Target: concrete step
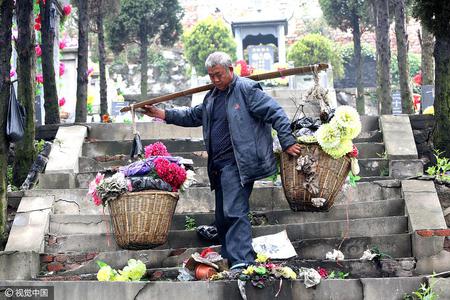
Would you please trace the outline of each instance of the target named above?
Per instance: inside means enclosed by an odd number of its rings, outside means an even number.
[[[376,246],[384,253],[396,258],[412,256],[411,247],[411,234],[400,234],[369,236],[363,236],[349,237],[344,240],[340,237],[304,239],[300,241],[291,241],[300,259],[324,259],[327,252],[337,248],[341,245],[340,249],[344,254],[347,259],[359,259],[365,250]],[[114,253],[121,250],[116,244],[112,235],[107,238],[111,241],[108,246],[106,235],[73,235],[69,237],[62,237],[52,240],[53,245],[47,245],[44,252],[51,255],[58,254],[76,253],[80,252],[84,253],[88,252],[93,253],[103,252]],[[179,265],[192,254],[209,245],[202,245],[200,246],[191,248],[187,247],[171,249],[161,247],[150,250],[145,250],[149,258],[153,257],[164,260],[162,264],[165,267]],[[220,252],[220,246],[213,248]],[[89,247],[82,247],[81,243]]]
[[[323,221],[346,220],[347,212],[350,219],[374,218],[376,217],[399,216],[404,215],[404,201],[401,199],[394,199],[390,200],[384,200],[361,203],[339,204],[332,207],[329,212],[318,213],[310,212],[294,212],[290,210],[278,210],[262,212],[252,212],[253,217],[267,225],[303,223]],[[69,215],[59,214],[50,216],[50,222],[49,233],[57,235],[64,235],[88,233],[95,234],[111,232],[111,227],[109,215]],[[185,229],[185,219],[188,216],[194,219],[197,225],[208,225],[213,223],[215,218],[213,213],[190,213],[186,214],[177,214],[173,215],[171,230],[181,230]]]
[[[58,281],[46,281],[46,286],[50,286],[55,299],[75,300],[82,299],[107,299],[111,300],[128,299],[159,299],[163,300],[176,299],[190,300],[205,299],[215,300],[232,299],[241,299],[239,289],[236,281],[203,281],[183,282],[161,281],[139,282]],[[352,279],[330,279],[322,280],[320,284],[314,288],[307,289],[301,280],[283,281],[282,283],[278,280],[267,282],[266,287],[262,289],[255,288],[250,284],[246,284],[245,289],[247,299],[256,299],[267,300],[276,298],[281,300],[302,299],[309,300],[334,299],[357,300],[390,299],[401,300],[405,294],[410,294],[419,288],[421,283],[426,281],[420,277],[401,277],[397,278],[374,278]],[[43,283],[39,281],[3,281],[2,285],[10,287],[14,289],[26,287],[32,290],[42,288]]]
[[[357,138],[353,139],[354,144],[355,143],[364,142],[376,142],[380,143],[383,142],[383,138],[382,134],[380,130],[375,130],[371,131],[364,131],[359,134]]]
[[[93,158],[98,156],[124,154],[129,156],[132,144],[132,140],[121,140],[117,141],[111,140],[113,141],[91,141],[93,142],[86,141],[83,145],[82,155]],[[169,152],[172,153],[188,152],[197,151],[204,151],[205,149],[204,144],[202,139],[152,139],[150,140],[142,140],[142,144],[145,146],[155,142],[159,141],[163,142]]]
[[[365,158],[361,159],[358,159],[360,168],[360,172],[359,176],[363,177],[384,176],[389,176],[389,160],[384,158]]]
[[[358,148],[359,154],[358,158],[360,159],[373,158],[379,158],[383,156],[385,151],[385,147],[383,143],[367,142],[358,142],[354,145]]]
[[[328,273],[335,272],[341,272],[349,274],[345,279],[366,278],[391,277],[412,277],[415,267],[416,262],[414,258],[396,258],[398,259],[385,258],[381,259],[375,263],[372,261],[362,261],[358,259],[347,259],[339,261],[339,265],[335,262],[327,260],[302,260],[297,258],[293,258],[283,262],[295,270],[302,267],[316,269],[321,268],[327,270]],[[74,269],[64,269],[68,266],[55,274],[54,272],[46,272],[48,265],[44,263],[41,267],[45,275],[40,275],[35,279],[40,281],[55,280],[67,281],[80,280],[97,280],[96,276],[98,268],[91,270],[89,262]],[[151,281],[163,281],[172,280],[176,281],[181,265],[170,267],[148,267],[145,278]],[[120,265],[113,261],[104,261],[115,269],[121,269],[126,265]],[[62,260],[62,255],[45,255],[46,258],[53,257],[53,259],[58,259]],[[67,256],[66,261],[74,260],[77,256]],[[280,261],[274,260],[275,264]]]
[[[34,189],[25,191],[25,196],[42,196],[55,195],[55,202],[53,208],[54,214],[102,214],[103,209],[94,205],[91,199],[87,194],[88,189]],[[392,199],[401,198],[400,182],[397,180],[387,180],[383,181],[367,182],[358,183],[356,189],[346,184],[336,198],[335,203],[358,202],[362,202],[386,199]],[[214,210],[214,195],[209,187],[193,187],[180,194],[180,199],[177,205],[176,213],[206,212],[210,212]],[[281,209],[289,209],[288,201],[286,201],[282,187],[278,186],[268,186],[256,186],[253,190],[250,200],[250,206],[252,210],[259,211],[269,211]]]
[[[299,224],[290,224],[270,225],[253,227],[253,236],[256,237],[275,233],[286,230],[290,239],[293,241],[308,239],[324,239],[342,236],[345,232],[349,236],[373,236],[382,235],[399,234],[407,232],[407,217],[401,216],[388,217],[357,219],[346,221],[342,220],[336,221],[315,222]],[[118,250],[118,246],[115,243],[111,234],[83,234],[61,235],[50,235],[46,247],[46,252],[57,253],[75,251],[99,251]],[[178,248],[208,246],[212,244],[199,238],[195,231],[179,230],[170,230],[167,243],[157,248]]]

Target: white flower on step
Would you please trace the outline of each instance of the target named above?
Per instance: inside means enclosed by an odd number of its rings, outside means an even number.
[[[191,170],[187,170],[186,173],[186,179],[182,185],[181,190],[185,190],[193,184],[198,182],[197,181],[195,178],[195,172]]]
[[[360,169],[358,161],[358,159],[354,157],[352,157],[351,159],[350,157],[351,165],[351,170],[353,174],[354,175],[358,175],[360,173]]]
[[[299,279],[305,280],[304,281],[304,283],[307,289],[308,288],[315,286],[319,284],[321,280],[321,277],[318,271],[312,268],[303,268],[303,267],[299,269]]]
[[[344,254],[339,250],[334,249],[331,251],[326,253],[326,259],[334,261],[339,261],[344,260]]]
[[[370,260],[370,261],[374,259],[378,254],[374,253],[369,249],[368,248],[365,252],[364,250],[362,257],[361,256],[360,260],[365,261]]]
[[[325,198],[312,198],[311,201],[313,206],[317,207],[318,208],[322,207],[325,204],[326,200]]]

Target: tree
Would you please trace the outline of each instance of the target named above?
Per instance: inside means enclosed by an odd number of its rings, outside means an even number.
[[[55,18],[56,16],[54,0],[39,1],[41,18],[42,18],[41,26],[42,52],[42,61],[44,97],[45,119],[45,124],[60,124],[58,99],[55,75],[54,62],[54,47],[55,31],[58,29]]]
[[[395,28],[397,47],[397,56],[399,72],[399,80],[402,103],[402,113],[409,114],[413,114],[412,101],[412,92],[410,84],[409,68],[408,55],[408,36],[406,28],[406,14],[405,12],[406,8],[405,4],[405,0],[392,0],[394,7],[395,24]]]
[[[322,63],[331,63],[333,70],[335,76],[339,78],[344,75],[343,65],[343,61],[338,48],[330,39],[317,34],[310,34],[305,36],[291,46],[288,52],[288,59],[294,61],[294,66],[301,66]]]
[[[380,114],[392,114],[392,101],[390,81],[390,63],[391,57],[389,31],[389,0],[372,0],[372,6],[374,11],[377,57],[377,95],[380,108],[379,110]]]
[[[12,49],[11,41],[12,27],[12,21],[14,4],[14,0],[2,0],[0,3],[0,245],[5,236],[5,229],[7,218],[7,180],[6,171],[8,166],[7,163],[7,158],[9,146],[9,143],[6,137],[6,124],[9,98],[10,96],[10,74],[11,64],[10,64]]]
[[[356,103],[356,107],[360,115],[365,113],[364,94],[364,90],[362,74],[362,68],[363,64],[361,52],[361,39],[362,29],[363,29],[369,26],[369,21],[366,8],[367,4],[365,0],[319,0],[320,5],[326,20],[329,25],[335,28],[338,28],[345,32],[349,29],[351,29],[353,35],[354,53],[354,60],[356,68],[357,96]]]
[[[450,157],[450,63],[450,1],[444,1],[420,0],[415,0],[413,10],[414,15],[421,20],[423,24],[435,37],[434,57],[435,61],[435,97],[434,106],[436,123],[433,138],[435,147],[445,152],[446,157]]]
[[[14,163],[13,182],[15,186],[20,186],[26,178],[35,157],[35,150],[34,146],[35,132],[35,68],[36,66],[34,28],[33,0],[16,1],[16,12],[18,29],[17,48],[17,62],[18,66],[17,70],[18,80],[18,98],[21,102],[27,112],[26,117],[26,126],[24,138],[20,142],[16,143],[15,159]]]
[[[210,17],[199,22],[188,32],[183,36],[183,40],[186,58],[193,67],[195,67],[197,74],[206,75],[206,72],[204,64],[209,54],[216,51],[221,51],[230,55],[234,62],[236,59],[236,44],[230,31],[221,20],[215,20]]]
[[[91,31],[97,33],[98,41],[99,65],[100,93],[100,117],[108,113],[107,92],[106,69],[106,56],[105,37],[104,22],[105,18],[110,17],[117,14],[119,10],[120,4],[120,0],[90,0],[89,3],[89,19],[94,21],[90,25]]]
[[[434,36],[422,23],[421,30],[420,42],[422,51],[421,59],[422,81],[422,85],[434,85],[434,63],[433,58],[434,40]]]
[[[183,14],[182,9],[177,0],[122,0],[121,11],[115,20],[109,25],[108,32],[108,38],[111,49],[116,52],[122,51],[125,45],[132,43],[138,44],[140,48],[141,76],[141,97],[147,97],[148,85],[148,53],[147,51],[150,44],[156,44],[164,46],[170,46],[176,41],[181,33],[182,29],[180,22]]]
[[[77,81],[77,86],[76,97],[77,95],[76,107],[75,122],[86,122],[87,118],[87,95],[88,73],[88,24],[89,26],[88,17],[88,0],[77,0],[78,14],[78,48]]]

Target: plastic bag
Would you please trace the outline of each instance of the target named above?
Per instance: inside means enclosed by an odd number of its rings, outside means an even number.
[[[206,241],[219,242],[219,237],[217,229],[218,228],[214,225],[201,225],[196,228],[196,231],[198,235],[199,236]]]
[[[153,189],[154,190],[159,190],[170,191],[170,192],[173,190],[171,186],[167,183],[164,181],[160,179],[148,177],[131,177],[127,178],[131,181],[132,189],[133,193],[134,192]]]
[[[23,138],[25,129],[26,116],[26,112],[23,106],[18,102],[13,85],[11,85],[10,101],[9,102],[8,109],[7,122],[6,133],[7,137],[10,142],[18,142]]]
[[[144,150],[139,133],[136,133],[133,140],[132,145],[131,153],[130,154],[130,158],[141,157],[143,156]]]

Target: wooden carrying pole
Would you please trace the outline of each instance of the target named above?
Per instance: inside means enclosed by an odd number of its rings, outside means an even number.
[[[319,64],[313,65],[293,68],[287,69],[271,72],[254,75],[247,76],[247,78],[257,81],[282,77],[301,74],[311,73],[320,71],[328,68],[328,64]],[[214,86],[211,82],[211,84],[189,89],[174,93],[162,96],[139,102],[134,105],[134,109],[144,107],[142,106],[155,104],[171,100],[182,96],[186,96],[205,91],[212,89]],[[126,112],[131,110],[131,106],[121,108],[120,112]]]

